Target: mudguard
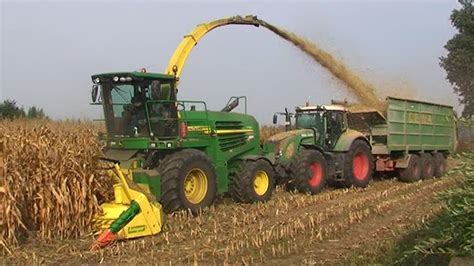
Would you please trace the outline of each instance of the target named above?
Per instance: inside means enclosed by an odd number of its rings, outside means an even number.
[[[357,139],[362,139],[364,140],[371,146],[369,142],[365,136],[360,132],[355,130],[349,129],[348,129],[340,136],[335,145],[333,151],[338,152],[348,152],[353,142]]]

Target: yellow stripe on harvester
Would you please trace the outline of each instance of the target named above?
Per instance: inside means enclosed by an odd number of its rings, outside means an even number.
[[[244,133],[251,133],[254,131],[251,129],[233,129],[235,130],[230,129],[228,130],[216,130],[216,133],[219,134],[227,134]]]

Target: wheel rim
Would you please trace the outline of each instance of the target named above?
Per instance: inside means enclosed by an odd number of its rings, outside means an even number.
[[[353,161],[353,174],[354,178],[360,181],[361,181],[366,179],[369,172],[369,160],[367,156],[362,152],[359,152],[354,156]]]
[[[207,194],[208,186],[207,176],[202,169],[195,168],[190,170],[186,176],[184,182],[184,188],[185,196],[188,201],[193,204],[198,204],[203,201],[203,200]]]
[[[319,185],[321,183],[323,174],[322,168],[320,163],[314,162],[312,163],[311,163],[309,167],[311,171],[312,175],[310,179],[309,178],[309,183],[311,187],[315,187]]]
[[[268,174],[264,171],[258,171],[255,176],[254,181],[254,189],[257,195],[261,196],[265,194],[267,192],[269,185],[269,179]]]

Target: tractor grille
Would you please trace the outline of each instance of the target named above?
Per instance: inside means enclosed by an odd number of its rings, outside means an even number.
[[[216,129],[218,142],[221,150],[223,151],[227,151],[234,148],[244,145],[248,140],[248,136],[254,133],[249,132],[242,132],[246,129],[240,121],[217,121],[216,124]]]

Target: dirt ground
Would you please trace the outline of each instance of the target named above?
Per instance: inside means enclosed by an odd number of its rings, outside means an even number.
[[[450,176],[409,184],[392,179],[374,180],[367,189],[328,189],[315,196],[290,193],[280,190],[276,192],[271,200],[265,204],[236,204],[227,198],[219,199],[215,206],[196,217],[191,217],[185,213],[168,216],[163,232],[156,236],[117,242],[107,248],[94,253],[87,251],[94,239],[92,236],[77,240],[60,241],[45,243],[33,240],[12,251],[4,258],[4,262],[21,263],[188,263],[222,264],[223,263],[334,264],[346,262],[355,256],[364,257],[379,255],[384,246],[403,237],[406,232],[423,223],[441,211],[443,206],[436,196],[438,192],[455,185],[459,177]],[[456,163],[450,160],[451,165]]]

